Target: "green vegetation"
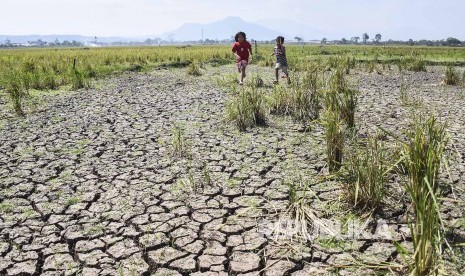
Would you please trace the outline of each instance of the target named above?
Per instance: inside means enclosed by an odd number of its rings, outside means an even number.
[[[178,125],[174,125],[171,131],[172,133],[172,145],[173,155],[179,157],[184,157],[186,153],[186,144],[184,136],[184,132],[182,128]]]
[[[156,68],[176,68],[189,66],[188,73],[194,75],[200,74],[199,64],[209,64],[215,66],[233,63],[229,46],[159,47],[124,47],[90,48],[0,49],[0,87],[4,87],[11,100],[14,111],[20,114],[24,113],[22,106],[29,90],[54,90],[66,87],[73,90],[90,87],[93,80],[101,78],[115,73],[127,71],[132,72],[141,72]],[[322,67],[327,60],[327,69],[339,66],[346,74],[359,63],[366,63],[368,71],[378,70],[378,64],[397,64],[400,70],[425,71],[427,65],[465,65],[465,52],[452,47],[424,47],[396,46],[380,47],[368,45],[348,45],[328,46],[314,45],[300,46],[288,45],[287,50],[288,61],[295,70],[309,72],[308,65],[312,62]],[[259,45],[257,56],[257,64],[261,66],[272,66],[275,61],[268,53],[272,52],[273,45]],[[254,86],[260,87],[260,82],[257,78],[258,83]]]
[[[226,112],[227,120],[234,123],[240,131],[244,131],[248,128],[258,125],[266,125],[268,113],[269,112],[264,92],[258,88],[252,87],[245,87],[238,92],[238,93],[230,98],[226,104]]]
[[[323,123],[325,127],[326,145],[326,151],[327,161],[328,167],[330,172],[336,172],[341,168],[342,164],[342,160],[344,148],[345,134],[345,129],[339,114],[330,109],[326,109],[326,110],[323,116]]]
[[[422,118],[416,119],[411,130],[407,132],[407,142],[404,143],[403,152],[404,164],[408,174],[408,180],[405,186],[406,190],[410,196],[414,210],[414,218],[410,225],[413,241],[414,251],[412,265],[411,263],[412,274],[417,275],[426,275],[434,272],[438,270],[438,266],[442,253],[443,234],[442,223],[440,216],[440,207],[438,199],[439,193],[439,185],[437,181],[448,139],[446,134],[445,125],[439,122],[434,116],[430,116],[426,121]]]
[[[353,132],[355,131],[355,112],[357,104],[357,97],[358,91],[350,88],[344,76],[344,70],[339,66],[332,74],[328,80],[326,91],[324,93],[324,102],[325,110],[323,118],[322,117],[325,128],[327,150],[327,161],[330,173],[337,171],[341,168],[344,150],[344,143],[346,136],[346,130]]]
[[[202,74],[200,70],[200,68],[198,62],[192,62],[188,67],[187,71],[188,75],[197,76],[201,76]]]
[[[459,73],[455,67],[454,69],[454,67],[450,65],[446,67],[443,82],[447,85],[456,85],[460,83],[461,82]]]
[[[354,206],[363,209],[375,209],[379,208],[385,196],[385,191],[388,179],[388,172],[390,168],[388,152],[383,143],[379,141],[377,136],[369,137],[365,144],[356,144],[348,150],[345,155],[345,161],[344,166],[345,172],[345,185],[349,200]]]
[[[310,68],[300,74],[294,74],[294,78],[292,83],[286,87],[279,85],[274,85],[270,99],[270,107],[272,114],[291,115],[298,120],[304,121],[309,119],[314,120],[318,118],[321,107],[320,98],[320,85],[318,77],[318,68]]]

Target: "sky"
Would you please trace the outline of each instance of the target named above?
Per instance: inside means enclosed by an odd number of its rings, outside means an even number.
[[[247,21],[253,22],[265,19],[287,19],[327,33],[329,38],[335,39],[344,37],[349,39],[353,36],[360,36],[367,31],[373,38],[375,33],[381,33],[384,39],[443,39],[451,36],[465,41],[465,23],[463,19],[465,0],[235,0],[231,1],[217,0],[0,0],[0,35],[65,34],[95,36],[124,36],[128,37],[147,36],[155,36],[178,28],[185,23],[209,23],[230,16],[238,16]]]

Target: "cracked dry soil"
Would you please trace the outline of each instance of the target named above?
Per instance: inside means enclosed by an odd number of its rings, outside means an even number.
[[[185,70],[159,70],[143,74],[131,73],[99,81],[99,88],[50,97],[43,109],[22,119],[11,119],[0,128],[0,275],[260,275],[369,274],[375,272],[366,267],[351,267],[355,259],[373,262],[402,262],[393,242],[399,242],[408,246],[411,240],[404,216],[406,205],[398,184],[390,183],[390,197],[380,215],[371,219],[369,231],[373,235],[349,242],[317,242],[301,245],[286,241],[277,241],[260,231],[260,223],[274,221],[270,215],[285,209],[288,197],[286,182],[301,171],[310,178],[326,173],[324,134],[321,126],[313,125],[309,131],[292,119],[272,116],[268,127],[256,127],[242,134],[224,121],[224,107],[228,92],[214,84],[214,79],[232,71],[229,66],[203,70],[203,76],[195,78],[187,75]],[[372,133],[377,125],[398,133],[409,123],[408,116],[412,109],[401,104],[399,90],[402,77],[411,98],[419,98],[442,118],[447,120],[456,155],[450,165],[452,188],[446,191],[442,215],[454,241],[463,241],[465,237],[465,223],[463,211],[465,169],[464,88],[440,86],[441,72],[440,68],[431,68],[428,72],[399,74],[394,72],[381,75],[358,72],[350,74],[361,92],[357,117],[361,135]],[[332,218],[332,209],[348,209],[340,202],[341,184],[334,182],[323,182],[311,186],[316,196],[311,206],[320,217]],[[186,151],[183,157],[174,157],[172,149],[174,125],[183,130]],[[377,219],[383,219],[391,234],[382,239],[374,234]],[[260,72],[267,83],[271,83],[273,75],[270,69],[251,66],[249,74]]]

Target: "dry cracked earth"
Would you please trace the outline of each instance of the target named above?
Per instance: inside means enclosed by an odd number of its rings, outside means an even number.
[[[310,179],[323,179],[326,174],[324,133],[322,127],[316,124],[305,127],[289,118],[271,117],[268,127],[256,127],[242,134],[224,120],[224,106],[229,93],[214,82],[231,72],[233,66],[203,69],[203,76],[195,78],[187,75],[185,69],[157,70],[147,73],[131,73],[100,81],[93,88],[50,97],[38,110],[24,118],[4,118],[0,131],[0,275],[345,275],[396,273],[396,269],[377,271],[364,264],[403,263],[395,247],[396,241],[408,248],[412,242],[404,214],[408,205],[407,196],[395,179],[391,179],[388,196],[381,212],[368,217],[364,235],[353,239],[340,240],[328,236],[303,243],[297,242],[285,233],[278,237],[272,231],[289,200],[287,183],[300,175]],[[442,68],[429,68],[428,72],[412,73],[385,72],[381,74],[351,73],[352,82],[361,90],[357,119],[361,136],[372,133],[378,125],[399,134],[409,123],[409,114],[418,110],[413,102],[421,99],[425,107],[448,121],[452,144],[450,174],[444,175],[444,181],[451,184],[445,188],[442,214],[450,243],[465,242],[465,218],[463,214],[465,195],[465,145],[464,116],[465,92],[463,87],[441,85]],[[354,216],[341,199],[341,184],[333,181],[313,181],[310,187],[313,192],[311,206],[317,217],[329,221],[347,221]],[[174,154],[175,125],[181,130],[185,149],[182,156]],[[251,66],[249,74],[260,72],[267,83],[272,83],[271,69]],[[400,98],[400,88],[402,81],[406,87],[408,103]],[[449,273],[461,274],[460,267],[448,265]]]

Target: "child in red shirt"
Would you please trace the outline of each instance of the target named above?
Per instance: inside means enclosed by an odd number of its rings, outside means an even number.
[[[233,54],[235,55],[238,72],[241,73],[241,77],[239,83],[241,86],[243,83],[243,81],[246,76],[245,70],[247,65],[248,65],[249,59],[249,54],[252,60],[252,48],[251,44],[247,41],[246,40],[246,34],[243,32],[238,32],[235,36],[235,41],[236,41],[233,46],[232,49]]]

